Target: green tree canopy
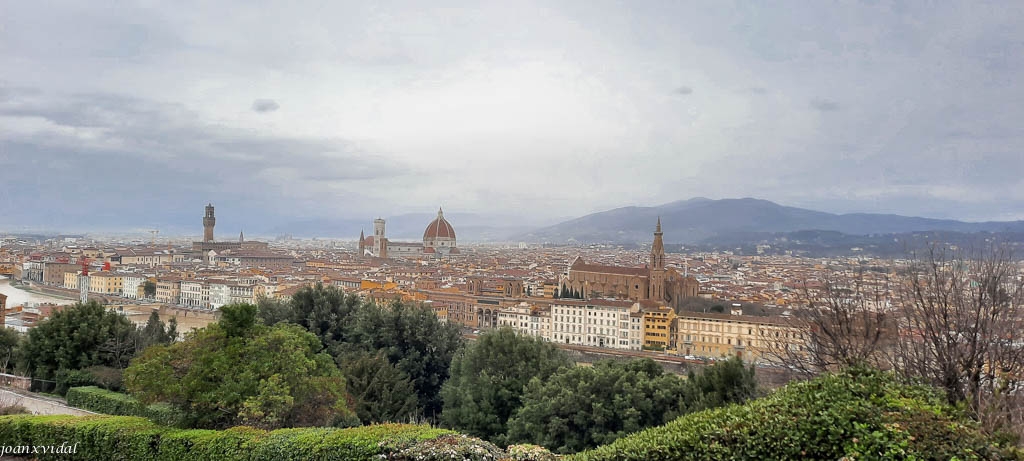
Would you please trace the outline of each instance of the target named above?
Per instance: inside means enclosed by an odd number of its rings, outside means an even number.
[[[609,443],[627,434],[664,423],[680,414],[680,402],[685,400],[688,391],[685,380],[664,372],[658,364],[649,359],[624,362],[611,360],[594,363],[594,367],[576,367],[559,370],[546,381],[534,377],[528,384],[523,397],[523,406],[508,424],[509,436],[511,440],[538,444],[557,452],[571,453]]]
[[[218,323],[228,337],[234,337],[247,336],[258,326],[257,306],[250,304],[243,303],[224,306],[220,310],[221,315]]]
[[[0,325],[0,372],[9,372],[8,367],[12,364],[12,360],[16,358],[16,354],[22,341],[22,335],[13,329],[7,328]]]
[[[139,349],[144,349],[152,345],[161,344],[167,344],[172,343],[176,334],[176,320],[174,327],[174,332],[168,331],[165,325],[160,319],[157,310],[153,310],[145,325],[139,332],[140,339],[139,344]],[[172,332],[175,336],[170,336]]]
[[[525,386],[533,378],[545,380],[559,369],[574,365],[564,352],[538,338],[519,335],[508,327],[485,332],[455,355],[451,367],[451,376],[442,389],[443,406],[442,423],[470,435],[487,439],[500,446],[507,445],[506,433],[508,420],[521,406]]]
[[[168,322],[166,331],[166,335],[169,340],[168,342],[173,342],[178,340],[177,319],[174,315]]]
[[[691,370],[688,374],[688,382],[694,389],[695,398],[685,403],[688,412],[718,407],[731,403],[739,403],[756,397],[758,393],[754,369],[753,365],[746,367],[740,358],[733,357],[728,360],[703,369],[700,373],[695,373]]]
[[[84,304],[79,303],[60,310],[30,330],[20,356],[21,368],[33,377],[48,380],[54,379],[58,370],[77,370],[96,365],[125,368],[137,349],[138,335],[136,328],[124,315],[106,309],[94,300]]]
[[[185,340],[168,346],[159,345],[146,349],[124,373],[125,387],[143,403],[167,402],[178,407],[188,415],[193,426],[204,428],[222,428],[240,424],[266,428],[333,425],[354,422],[354,414],[347,404],[344,377],[327,354],[321,352],[322,346],[316,337],[297,326],[284,324],[267,327],[255,321],[256,307],[251,305],[230,305],[222,307],[222,320],[192,334]]]
[[[448,377],[452,357],[463,343],[459,329],[453,325],[441,323],[431,310],[423,307],[397,303],[387,306],[379,306],[369,301],[363,301],[353,295],[346,296],[339,288],[319,284],[299,290],[291,299],[292,321],[316,335],[331,354],[338,358],[353,351],[382,352],[389,362],[409,377],[415,389],[421,415],[434,419],[441,409],[440,387]]]
[[[406,374],[392,365],[382,353],[373,353],[362,351],[357,351],[340,356],[337,361],[347,378],[347,389],[354,400],[356,414],[364,424],[372,424],[394,422],[408,422],[418,414],[418,399],[412,383]]]
[[[289,299],[280,299],[276,298],[260,297],[257,302],[258,311],[257,314],[260,320],[266,325],[271,326],[278,323],[292,321],[293,319],[293,310]]]
[[[148,280],[144,282],[143,287],[144,296],[151,299],[155,298],[157,286],[152,280]]]
[[[321,339],[324,346],[334,353],[336,348],[340,345],[352,341],[353,318],[355,313],[364,305],[357,296],[347,295],[339,288],[318,283],[314,286],[302,288],[293,295],[291,303],[292,310],[291,321],[301,326]]]
[[[756,389],[752,368],[746,370],[739,358],[715,364],[685,380],[662,371],[661,366],[649,359],[626,362],[618,361],[601,361],[590,367],[575,367],[558,371],[547,380],[532,379],[527,386],[522,407],[508,423],[510,440],[538,444],[557,452],[569,453],[609,443],[627,434],[666,423],[685,413],[742,401],[754,396]]]
[[[356,318],[351,346],[370,351],[380,351],[394,365],[409,376],[416,391],[420,409],[425,417],[433,419],[440,414],[442,407],[440,393],[441,387],[448,378],[452,358],[464,341],[458,328],[453,325],[441,323],[432,310],[419,306],[397,303],[387,306],[379,306],[369,302],[362,305]]]

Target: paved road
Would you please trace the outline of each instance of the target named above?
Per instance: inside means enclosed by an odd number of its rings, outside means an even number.
[[[0,404],[5,406],[16,404],[23,406],[32,414],[47,415],[57,415],[61,414],[72,415],[94,415],[95,413],[80,409],[67,406],[63,401],[46,397],[33,395],[22,391],[16,392],[6,389],[0,389]]]

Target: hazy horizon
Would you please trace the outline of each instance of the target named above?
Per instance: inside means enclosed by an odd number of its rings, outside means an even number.
[[[266,238],[297,233],[294,229],[280,229],[288,226],[293,227],[311,223],[315,225],[336,224],[348,229],[343,233],[298,233],[302,237],[319,237],[327,239],[356,240],[359,229],[369,234],[372,230],[373,219],[380,217],[388,222],[388,236],[397,241],[417,241],[422,228],[436,216],[436,211],[349,217],[315,217],[299,218],[277,225],[278,228],[244,228],[239,225],[245,219],[229,214],[234,210],[217,208],[217,222],[215,235],[218,240],[235,240],[241,230],[248,237]],[[159,230],[158,238],[202,238],[201,216],[191,218],[183,222],[165,223],[149,227],[131,225],[125,226],[81,228],[6,227],[0,222],[0,233],[79,234],[141,236],[145,240],[152,236],[151,229]],[[522,232],[535,230],[577,219],[587,215],[554,217],[545,219],[527,218],[507,213],[475,213],[445,211],[445,216],[458,231],[470,229],[478,232],[481,228],[516,229]],[[671,202],[646,205],[642,204],[597,211],[597,213],[623,208],[654,208],[688,200],[702,199],[717,200],[764,200],[753,197],[728,197],[720,199],[712,199],[708,197],[693,197]],[[835,213],[829,210],[805,209],[838,215],[849,214],[877,214],[872,212]],[[981,223],[985,221],[955,220],[968,223]],[[923,216],[906,216],[933,219],[946,219]],[[772,202],[784,207],[791,207],[787,204]],[[671,234],[679,229],[671,229],[666,234]],[[644,226],[650,223],[639,223]]]

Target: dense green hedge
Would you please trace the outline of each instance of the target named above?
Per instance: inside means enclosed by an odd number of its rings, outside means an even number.
[[[766,397],[748,403],[685,415],[664,426],[643,431],[594,450],[570,456],[566,461],[637,460],[690,460],[721,459],[740,460],[819,459],[993,460],[1024,459],[1020,452],[1004,448],[983,435],[969,418],[949,406],[930,388],[903,385],[886,373],[860,370],[789,385]],[[79,445],[76,455],[35,453],[39,459],[179,460],[184,459],[233,460],[439,460],[448,458],[475,460],[517,459],[528,460],[550,459],[550,453],[521,446],[504,452],[491,444],[448,431],[413,425],[383,425],[344,429],[322,428],[281,429],[269,432],[241,426],[223,431],[172,429],[139,417],[101,416],[15,416],[0,416],[0,446]]]
[[[75,387],[68,390],[66,396],[67,403],[71,406],[109,415],[130,416],[140,416],[145,417],[158,424],[169,426],[179,426],[184,418],[183,414],[169,404],[159,403],[148,405],[144,405],[132,397],[126,394],[110,391],[93,386]]]
[[[238,427],[226,430],[184,430],[160,426],[140,417],[108,416],[0,416],[0,445],[14,446],[77,445],[77,454],[33,454],[41,460],[162,460],[175,461],[189,459],[218,460],[337,460],[341,461],[381,459],[381,454],[392,460],[403,449],[453,433],[449,431],[422,426],[392,424],[343,429],[323,428],[282,429],[269,432],[247,427]]]
[[[669,424],[637,433],[596,449],[571,456],[571,461],[628,460],[695,460],[856,459],[973,460],[1022,459],[1019,452],[1002,448],[981,434],[974,423],[945,404],[933,389],[901,385],[888,374],[871,371],[860,371],[839,375],[830,375],[807,382],[791,384],[764,398],[747,403],[682,416]]]

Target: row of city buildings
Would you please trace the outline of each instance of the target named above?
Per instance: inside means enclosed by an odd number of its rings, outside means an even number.
[[[686,300],[709,295],[704,285],[719,290],[721,277],[706,278],[711,271],[696,260],[683,261],[665,252],[660,220],[655,226],[654,238],[646,254],[603,247],[581,248],[456,246],[455,230],[440,210],[424,231],[423,242],[392,242],[386,237],[383,219],[374,221],[374,236],[360,236],[353,248],[337,242],[307,242],[290,246],[245,240],[241,234],[236,242],[214,240],[215,210],[209,205],[203,218],[204,238],[187,246],[126,245],[66,246],[45,250],[22,248],[15,266],[16,278],[69,291],[83,291],[90,294],[154,302],[197,309],[216,309],[228,303],[256,302],[261,297],[287,297],[302,287],[322,282],[382,303],[401,301],[427,305],[443,320],[475,331],[505,326],[555,343],[629,350],[654,349],[685,355],[716,357],[737,355],[752,360],[765,359],[770,344],[801,348],[802,335],[782,316],[744,315],[743,309],[719,312],[690,312]],[[699,266],[704,275],[704,283],[686,268]],[[90,264],[89,278],[81,277],[83,259]]]
[[[628,350],[657,350],[680,355],[717,358],[735,356],[754,362],[772,362],[784,347],[798,352],[804,350],[804,333],[786,318],[745,315],[737,308],[726,314],[687,312],[677,312],[672,308],[656,303],[606,300],[573,301],[563,300],[542,307],[526,302],[498,310],[497,325],[511,328],[522,334],[562,344]]]

